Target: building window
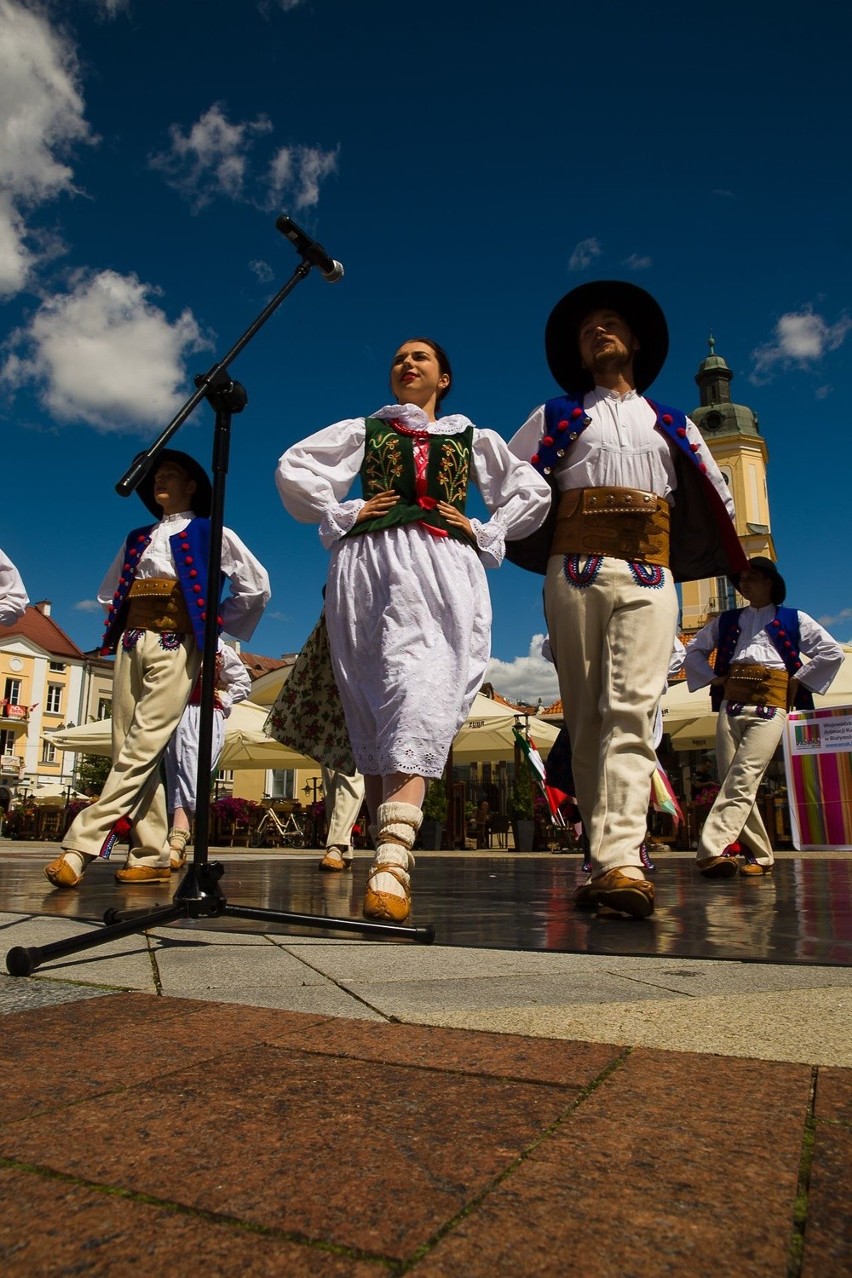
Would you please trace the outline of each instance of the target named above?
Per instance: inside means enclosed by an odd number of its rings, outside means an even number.
[[[111,698],[101,697],[98,702],[97,715],[97,720],[102,721],[111,717],[112,706],[112,702]]]
[[[719,612],[730,610],[736,607],[736,592],[734,586],[727,577],[721,576],[716,579],[716,587],[718,610]]]
[[[8,758],[14,754],[14,746],[15,734],[10,731],[4,730],[0,732],[0,756]]]
[[[295,771],[291,769],[271,771],[270,797],[274,799],[293,799],[295,795]]]
[[[47,713],[61,713],[61,697],[63,689],[63,685],[57,684],[48,684],[47,691],[46,704],[45,708]]]
[[[56,747],[50,742],[46,740],[43,742],[42,763],[50,764],[54,763],[56,759]]]
[[[52,673],[65,673],[66,667],[65,663],[53,661],[49,663],[49,671]]]
[[[9,678],[6,678],[5,685],[4,699],[11,705],[20,705],[21,680]]]

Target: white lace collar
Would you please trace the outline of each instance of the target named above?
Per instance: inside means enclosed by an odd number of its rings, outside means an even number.
[[[412,404],[396,404],[384,406],[369,416],[385,420],[398,419],[406,426],[429,434],[452,435],[462,433],[472,425],[468,418],[460,414],[450,414],[435,421],[430,421],[423,410],[419,406]]]

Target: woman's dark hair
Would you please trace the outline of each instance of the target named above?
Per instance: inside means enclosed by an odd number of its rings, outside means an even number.
[[[440,404],[451,389],[453,376],[449,358],[445,350],[431,338],[421,337],[415,337],[406,340],[410,342],[420,342],[428,346],[433,350],[439,366],[440,372],[447,375],[449,379],[447,387],[438,391],[436,398],[436,406]]]

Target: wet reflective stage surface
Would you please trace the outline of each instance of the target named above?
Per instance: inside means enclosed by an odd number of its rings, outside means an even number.
[[[579,857],[559,855],[419,854],[413,877],[414,903],[410,924],[434,924],[438,945],[642,956],[670,956],[802,964],[852,965],[852,854],[785,854],[771,876],[711,882],[700,877],[689,854],[667,853],[656,862],[656,911],[650,920],[638,921],[576,912],[570,897],[581,878]],[[359,918],[369,859],[358,857],[352,872],[320,874],[315,853],[256,854],[250,851],[213,849],[209,858],[226,866],[220,885],[229,904],[329,917]],[[51,915],[101,921],[107,908],[132,909],[167,905],[177,884],[129,887],[115,885],[112,872],[123,861],[93,865],[77,891],[53,891],[42,875],[42,866],[57,853],[56,844],[46,851],[12,843],[0,849],[0,912]],[[298,929],[278,923],[226,918],[176,921],[170,927],[310,935],[329,938],[342,935],[323,927]]]

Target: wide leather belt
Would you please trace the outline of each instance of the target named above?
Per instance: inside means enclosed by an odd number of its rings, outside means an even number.
[[[126,629],[139,629],[160,632],[192,633],[192,626],[185,600],[179,582],[174,579],[162,579],[152,578],[133,582],[130,589]]]
[[[595,554],[665,566],[669,566],[669,505],[665,499],[647,491],[613,487],[567,489],[560,498],[551,554]]]
[[[738,662],[732,664],[725,684],[724,693],[726,701],[748,705],[763,705],[786,710],[788,695],[788,675],[786,671],[774,669],[758,663],[751,664]]]

